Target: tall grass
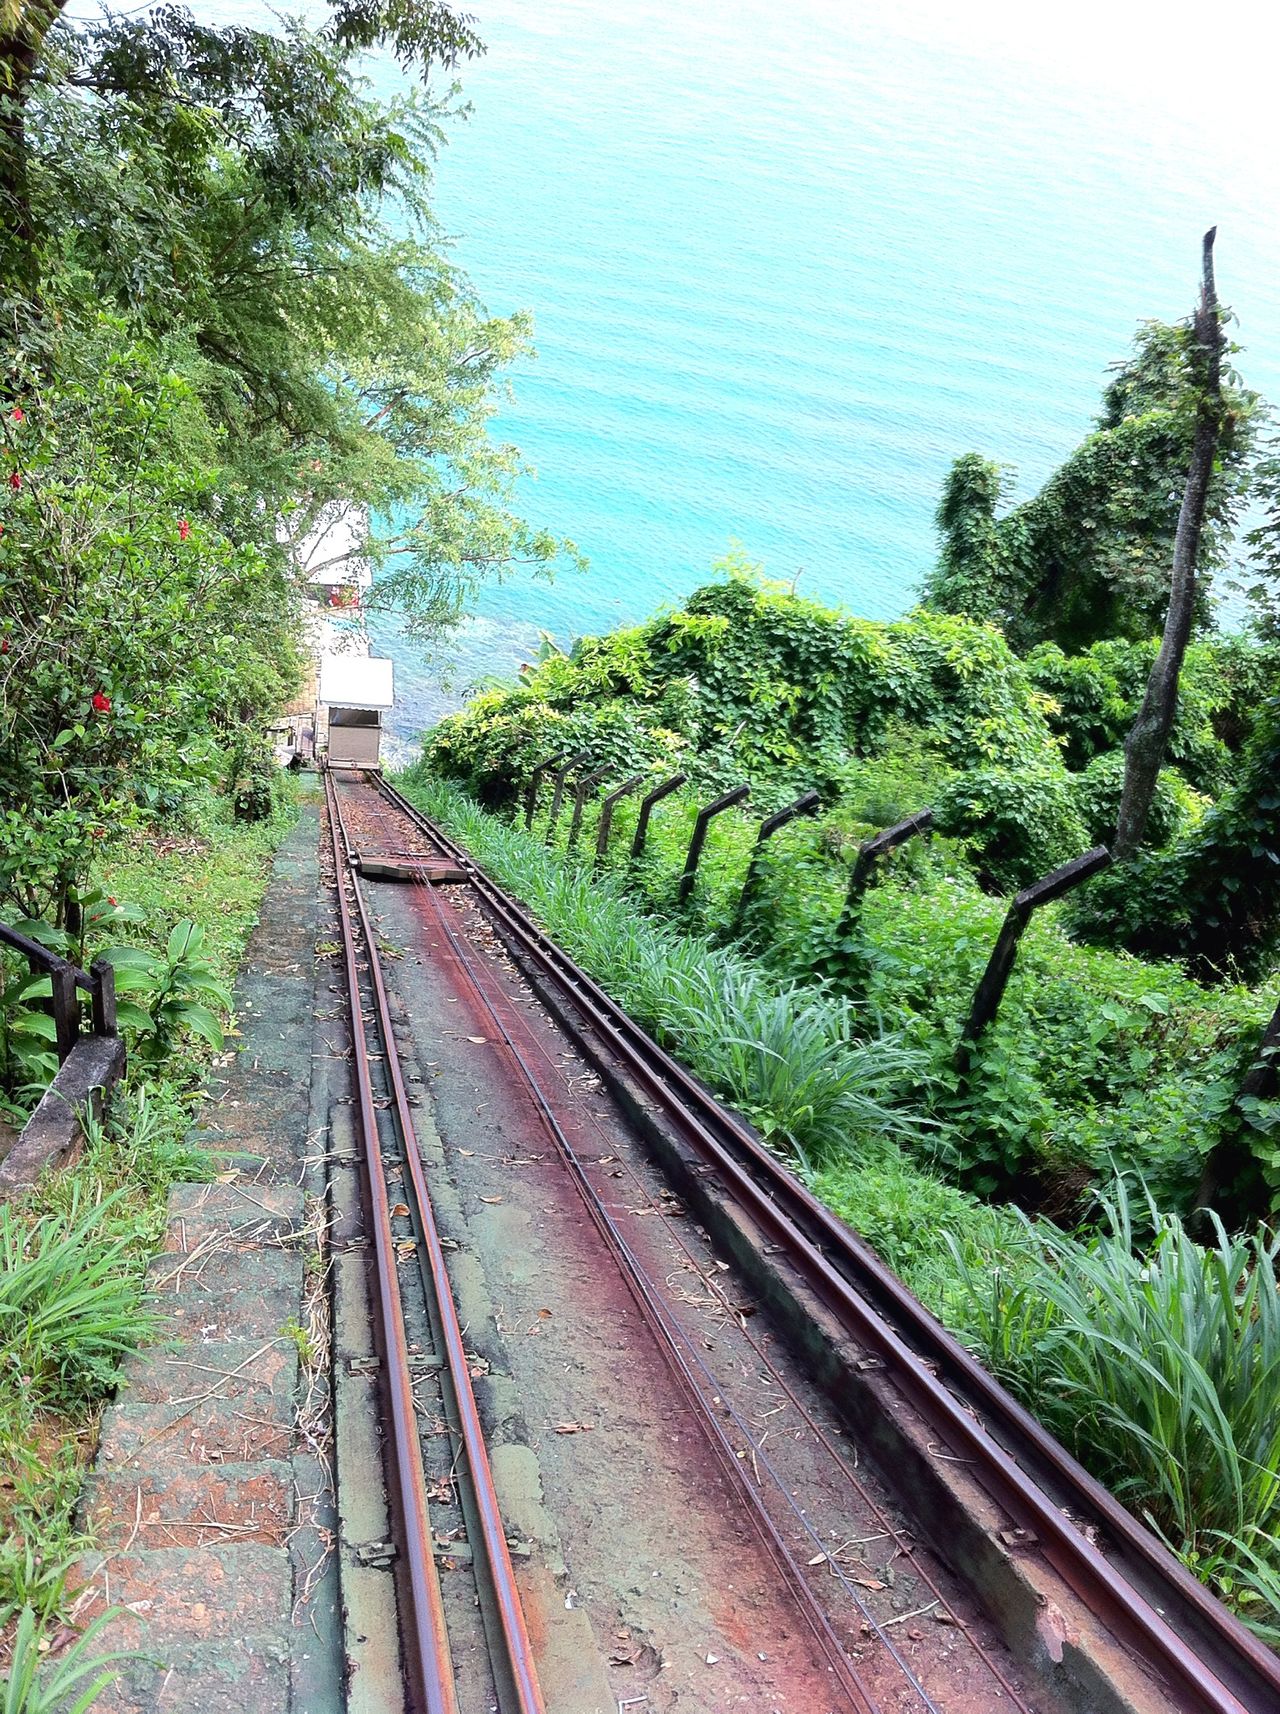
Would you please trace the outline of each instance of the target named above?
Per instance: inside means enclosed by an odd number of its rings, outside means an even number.
[[[8,1669],[0,1683],[0,1714],[85,1714],[100,1694],[117,1676],[113,1663],[127,1657],[120,1651],[95,1655],[92,1645],[111,1615],[103,1614],[68,1648],[55,1655],[47,1655],[42,1648],[44,1637],[36,1613],[26,1606],[17,1617]],[[0,1609],[0,1624],[9,1617]]]
[[[8,1206],[0,1207],[0,1372],[6,1384],[39,1391],[47,1404],[67,1408],[106,1390],[114,1381],[121,1357],[135,1347],[143,1330],[138,1305],[139,1291],[132,1233],[106,1237],[102,1227],[117,1198],[83,1208],[75,1197],[68,1212],[51,1213],[30,1224]]]
[[[546,929],[638,1020],[808,1172],[858,1150],[919,1139],[920,1122],[903,1105],[903,1096],[924,1076],[924,1056],[874,1025],[852,1002],[813,985],[772,981],[750,963],[725,949],[641,916],[618,882],[561,859],[525,834],[488,816],[456,789],[423,774],[403,781],[414,801],[458,835],[495,878],[523,898]]]
[[[1025,1221],[1026,1251],[1015,1271],[990,1274],[972,1267],[957,1244],[951,1247],[965,1291],[966,1332],[984,1358],[1088,1467],[1272,1642],[1280,1642],[1280,1286],[1280,1235],[1229,1236],[1215,1218],[1213,1244],[1196,1244],[1177,1215],[1160,1214],[1148,1197],[1137,1204],[1119,1179],[1093,1236],[1084,1238]]]

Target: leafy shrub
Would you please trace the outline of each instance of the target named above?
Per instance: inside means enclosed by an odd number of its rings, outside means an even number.
[[[1060,767],[1016,770],[990,767],[960,775],[940,791],[935,808],[935,824],[940,832],[965,840],[973,853],[981,884],[997,892],[1013,892],[1084,851],[1090,840],[1078,809],[1072,778]]]
[[[1280,934],[1280,698],[1273,695],[1262,708],[1238,764],[1236,782],[1175,845],[1166,851],[1139,854],[1135,860],[1093,880],[1071,914],[1074,928],[1083,938],[1121,945],[1149,957],[1180,957],[1205,980],[1258,979],[1269,970]]]
[[[137,998],[118,1000],[117,1012],[120,1025],[136,1030],[144,1057],[156,1061],[169,1053],[184,1030],[200,1036],[219,1052],[223,1044],[221,1025],[211,1005],[223,1012],[231,1011],[232,998],[206,954],[204,929],[187,918],[175,925],[168,937],[163,957],[135,945],[113,947],[105,955],[113,966],[118,994],[134,994]]]
[[[1120,748],[1139,710],[1158,643],[1111,638],[1096,642],[1081,654],[1067,655],[1054,643],[1043,644],[1031,653],[1026,664],[1031,681],[1048,699],[1049,724],[1063,742],[1065,763],[1074,771],[1084,770],[1094,758]],[[1257,698],[1257,676],[1266,651],[1242,640],[1211,638],[1190,644],[1179,681],[1178,707],[1169,744],[1169,760],[1195,789],[1215,796],[1232,779],[1232,756],[1251,722],[1244,707]]]
[[[128,1657],[121,1651],[93,1653],[93,1645],[112,1615],[103,1614],[69,1645],[55,1653],[48,1652],[50,1639],[46,1637],[37,1612],[25,1605],[17,1615],[8,1670],[0,1685],[2,1714],[84,1714],[117,1676],[114,1663]],[[0,1611],[0,1623],[11,1616]]]
[[[1091,844],[1109,844],[1115,833],[1124,780],[1125,758],[1123,751],[1114,751],[1097,756],[1073,781],[1076,807]],[[1204,800],[1198,797],[1175,770],[1166,768],[1160,772],[1143,843],[1152,847],[1163,847],[1198,820],[1204,809]]]
[[[646,625],[579,641],[568,656],[556,650],[524,672],[518,686],[476,697],[428,736],[427,754],[436,773],[462,783],[489,808],[511,803],[536,764],[575,745],[624,776],[643,766],[678,762],[707,794],[750,777],[757,803],[774,808],[807,787],[818,787],[829,800],[840,790],[842,771],[861,757],[882,751],[910,725],[934,768],[1048,764],[1058,752],[1045,715],[1048,704],[998,632],[961,617],[919,612],[891,625],[850,617],[762,581],[751,566],[734,559],[719,580],[694,591],[681,611],[659,616]]]
[[[65,1404],[99,1395],[113,1384],[121,1356],[135,1346],[144,1323],[138,1307],[139,1286],[130,1257],[131,1245],[128,1237],[106,1238],[101,1233],[110,1202],[46,1216],[29,1227],[8,1206],[0,1207],[0,1366],[10,1386],[42,1387],[47,1397]]]

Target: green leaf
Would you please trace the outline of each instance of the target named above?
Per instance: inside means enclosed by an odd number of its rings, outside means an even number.
[[[13,1015],[9,1023],[10,1032],[15,1035],[23,1035],[48,1041],[57,1041],[56,1021],[46,1013],[30,1011],[19,1011]]]
[[[184,1027],[205,1039],[217,1052],[222,1050],[224,1043],[222,1028],[217,1018],[208,1008],[193,1002],[181,1002],[172,1009],[178,1013],[177,1021]]]
[[[118,1000],[116,1008],[117,1021],[120,1026],[131,1028],[141,1031],[150,1031],[153,1027],[153,1021],[149,1012],[143,1007],[129,1000]]]

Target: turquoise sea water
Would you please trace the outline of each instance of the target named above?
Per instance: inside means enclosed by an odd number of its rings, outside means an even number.
[[[1019,492],[1031,492],[1088,428],[1107,365],[1122,355],[1140,317],[1185,314],[1195,298],[1200,232],[1217,222],[1220,290],[1240,315],[1246,378],[1280,400],[1280,238],[1275,225],[1277,155],[1249,96],[1262,41],[1227,36],[1223,61],[1238,68],[1201,89],[1195,42],[1168,12],[1163,42],[1146,29],[1149,7],[1084,4],[1040,21],[999,0],[979,0],[954,21],[941,3],[894,9],[814,0],[635,0],[627,6],[583,0],[472,0],[489,54],[462,74],[473,115],[454,127],[439,166],[438,203],[460,261],[493,311],[533,310],[539,357],[521,368],[495,431],[517,442],[538,472],[520,486],[526,516],[577,541],[592,565],[549,586],[523,577],[487,593],[453,649],[454,692],[385,626],[381,638],[400,660],[398,732],[409,737],[479,675],[512,670],[546,629],[562,638],[639,618],[688,592],[735,539],[775,577],[874,617],[904,612],[933,556],[932,514],[942,474],[953,456],[974,448],[1016,465]]]

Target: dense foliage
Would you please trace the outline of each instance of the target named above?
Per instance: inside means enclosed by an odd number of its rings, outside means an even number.
[[[942,543],[939,564],[926,583],[926,601],[937,609],[996,622],[1019,650],[1050,640],[1072,653],[1102,639],[1146,640],[1160,632],[1168,600],[1173,542],[1195,423],[1192,329],[1149,322],[1139,332],[1133,353],[1116,371],[1106,389],[1096,428],[1033,498],[999,515],[1010,485],[1007,471],[974,453],[957,460],[946,480],[936,516]],[[1210,620],[1210,578],[1229,563],[1231,529],[1253,481],[1260,400],[1232,377],[1227,388],[1226,420],[1201,548],[1200,625]]]
[[[65,917],[96,840],[146,813],[176,813],[190,788],[217,780],[252,814],[270,806],[261,788],[262,733],[297,681],[298,586],[325,561],[316,531],[357,508],[356,529],[329,537],[334,557],[357,556],[380,567],[375,599],[401,609],[411,630],[428,633],[451,621],[478,580],[520,561],[552,561],[562,545],[517,519],[507,503],[518,456],[486,433],[501,367],[528,342],[526,321],[489,319],[449,260],[431,219],[431,168],[451,97],[418,90],[382,103],[361,82],[358,53],[380,44],[420,71],[478,49],[470,27],[443,4],[342,0],[316,28],[283,22],[273,31],[204,23],[180,5],[72,21],[58,5],[18,5],[0,43],[0,308],[4,331],[0,473],[0,911]]]
[[[644,859],[627,877],[654,911],[746,943],[781,978],[826,981],[888,1021],[925,1057],[910,1100],[930,1118],[929,1153],[965,1185],[1016,1191],[1031,1204],[1068,1210],[1111,1161],[1142,1168],[1164,1205],[1191,1212],[1214,1146],[1237,1139],[1255,1168],[1222,1188],[1238,1210],[1266,1205],[1272,1150],[1260,1113],[1247,1122],[1234,1097],[1275,996],[1227,985],[1211,993],[1179,967],[1071,943],[1065,904],[1032,925],[1002,1011],[967,1077],[956,1074],[954,1046],[1004,910],[996,900],[1109,836],[1123,766],[1113,744],[1142,688],[1147,645],[1101,644],[1074,658],[1049,645],[1023,662],[994,630],[960,617],[920,613],[889,625],[849,618],[755,581],[741,567],[692,595],[684,610],[550,654],[509,691],[479,695],[429,737],[428,765],[492,807],[516,806],[534,766],[550,757],[589,752],[573,778],[603,766],[612,785],[641,770],[651,784],[678,767],[691,781],[655,811]],[[1270,723],[1254,706],[1257,648],[1205,639],[1195,649],[1175,760],[1162,776],[1143,874],[1189,863],[1188,852],[1213,853],[1244,881],[1269,859],[1222,856],[1233,802],[1270,814],[1260,776]],[[933,846],[909,845],[887,865],[851,927],[840,925],[853,854],[860,839],[928,806],[936,812]],[[712,823],[691,905],[678,907],[677,884],[699,803],[740,780],[751,783],[751,804]],[[811,785],[822,793],[822,812],[778,834],[758,866],[756,894],[744,914],[737,908],[760,816]],[[1163,922],[1161,895],[1121,871],[1097,884],[1088,908],[1097,914],[1113,888]],[[616,807],[608,863],[625,867],[639,793]],[[1262,871],[1239,913],[1256,926],[1269,880]],[[588,806],[581,848],[590,850],[599,810]],[[1187,777],[1204,786],[1229,782],[1216,804]]]

